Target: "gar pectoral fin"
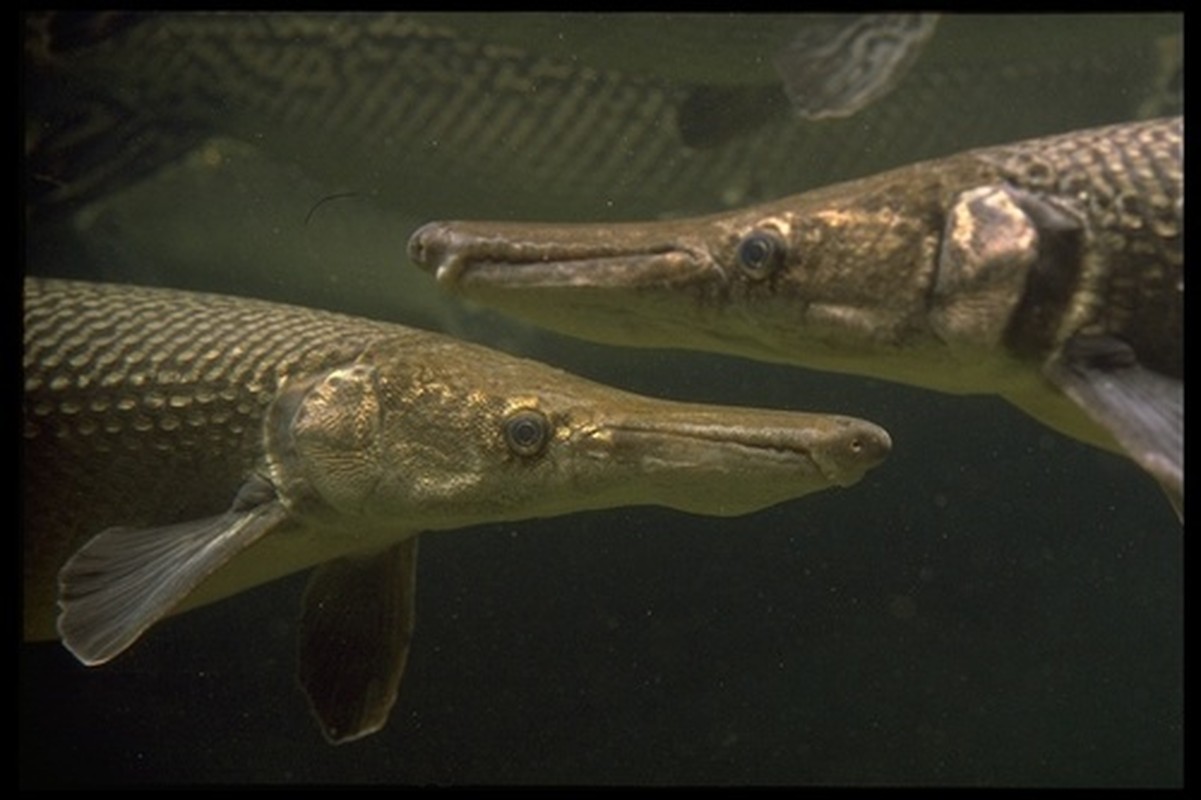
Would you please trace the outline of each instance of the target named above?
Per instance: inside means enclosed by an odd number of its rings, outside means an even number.
[[[371,734],[384,726],[395,701],[409,651],[414,625],[417,540],[414,536],[370,557],[346,557],[321,565],[312,574],[304,597],[299,646],[299,680],[327,739],[337,745]]]
[[[1116,337],[1079,335],[1068,341],[1059,357],[1047,367],[1048,376],[1096,421],[1107,429],[1131,457],[1159,481],[1182,520],[1184,491],[1183,442],[1184,413],[1182,380],[1155,372],[1139,364],[1132,349]]]
[[[110,528],[95,536],[68,560],[59,573],[59,613],[57,628],[65,646],[86,665],[105,663],[131,645],[148,627],[167,614],[211,573],[286,519],[289,513],[272,492],[267,500],[259,486],[263,481],[254,478],[229,511],[216,517],[155,528]]]

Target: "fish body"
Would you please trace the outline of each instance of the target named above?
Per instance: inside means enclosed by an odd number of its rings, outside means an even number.
[[[889,439],[881,428],[854,418],[685,404],[637,396],[474,345],[402,326],[241,298],[107,284],[31,279],[25,280],[23,442],[24,609],[27,639],[57,634],[84,664],[100,664],[119,654],[160,618],[314,565],[301,620],[300,673],[302,685],[328,739],[339,743],[368,734],[384,725],[398,688],[412,632],[417,532],[634,504],[661,504],[702,514],[735,515],[833,485],[851,485],[888,453]]]
[[[463,296],[562,331],[614,344],[682,347],[879,377],[949,392],[1000,394],[1051,426],[1083,439],[1127,452],[1163,484],[1178,510],[1183,502],[1183,120],[1176,117],[1098,128],[967,152],[816,190],[735,212],[684,220],[613,224],[432,223],[412,236],[409,256]]]
[[[580,213],[614,218],[730,207],[976,145],[1132,117],[1162,72],[1158,39],[1181,26],[1173,15],[1091,15],[1074,18],[945,16],[912,69],[896,69],[906,57],[866,71],[881,76],[879,82],[836,81],[857,91],[814,90],[825,78],[793,76],[792,95],[814,89],[810,113],[855,112],[849,119],[801,121],[770,64],[794,36],[828,24],[827,17],[694,15],[683,20],[634,15],[471,16],[403,14],[185,14],[140,15],[90,35],[56,36],[53,25],[27,36],[28,95],[33,99],[26,140],[39,200],[51,206],[92,200],[116,182],[148,175],[167,159],[217,133],[252,142],[340,191],[426,214],[488,214],[501,197],[512,215]],[[676,51],[687,51],[709,71],[673,72]],[[611,42],[594,60],[570,43],[589,38]],[[841,50],[801,74],[827,77]],[[715,58],[710,43],[738,46],[731,57]],[[957,112],[937,125],[924,124],[949,107]],[[411,203],[415,184],[421,187],[419,209]],[[870,87],[888,87],[903,72],[886,97]],[[1086,81],[1089,93],[1072,91]]]

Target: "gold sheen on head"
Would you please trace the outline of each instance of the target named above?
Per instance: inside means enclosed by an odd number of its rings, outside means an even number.
[[[728,213],[641,223],[556,224],[436,221],[413,233],[409,258],[436,275],[442,285],[472,300],[565,333],[623,346],[687,348],[887,379],[948,392],[998,394],[1067,435],[1127,453],[1161,482],[1178,509],[1183,498],[1183,118],[1173,117],[1113,125],[963,152]]]
[[[428,528],[456,527],[478,521],[553,515],[588,508],[656,504],[702,513],[740,514],[832,485],[851,485],[888,453],[888,435],[876,426],[852,418],[679,403],[636,396],[527,361],[500,357],[468,344],[441,345],[428,361],[405,342],[380,341],[370,346],[355,365],[285,387],[284,415],[272,422],[268,451],[287,455],[272,461],[274,483],[295,487],[314,505],[385,524],[396,516]],[[492,369],[479,369],[491,357]]]

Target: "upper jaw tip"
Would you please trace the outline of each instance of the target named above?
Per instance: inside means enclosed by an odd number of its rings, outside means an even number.
[[[412,233],[408,241],[406,251],[410,261],[423,270],[430,271],[433,267],[432,261],[430,257],[430,247],[427,241],[429,224],[425,224]]]
[[[435,221],[423,225],[411,234],[408,242],[407,253],[410,261],[419,268],[434,275],[437,282],[441,284],[448,284],[456,281],[463,269],[460,259],[453,256],[448,250],[445,240],[446,223]]]

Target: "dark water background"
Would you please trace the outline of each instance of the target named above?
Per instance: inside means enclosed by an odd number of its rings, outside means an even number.
[[[294,680],[300,575],[164,622],[114,663],[88,670],[57,644],[20,645],[19,779],[24,786],[203,783],[1048,785],[1171,786],[1183,783],[1183,534],[1157,487],[1132,463],[1061,437],[995,398],[945,396],[880,382],[690,353],[617,350],[570,341],[462,308],[404,261],[404,243],[415,226],[433,217],[633,218],[714,210],[973,146],[1133,118],[1163,94],[1155,66],[1164,36],[1183,30],[1180,17],[1113,18],[972,18],[943,20],[930,53],[929,75],[959,76],[925,83],[920,62],[907,92],[821,133],[786,115],[701,152],[674,141],[670,102],[652,137],[695,181],[694,203],[659,201],[655,192],[596,195],[585,178],[564,186],[531,171],[526,182],[465,144],[463,172],[450,182],[418,157],[380,169],[378,187],[356,167],[339,176],[336,162],[361,144],[353,132],[321,162],[273,131],[287,126],[254,108],[203,115],[201,101],[179,100],[180,114],[211,127],[196,149],[63,213],[30,218],[27,271],[249,294],[447,329],[649,395],[860,415],[888,427],[896,446],[892,458],[851,489],[826,492],[730,521],[643,507],[426,535],[421,541],[417,632],[393,717],[383,732],[340,748],[325,744]],[[550,17],[491,25],[497,42],[660,90],[665,97],[693,96],[679,87],[712,80],[712,72],[648,74],[632,38],[628,58],[553,52],[555,24],[571,35],[585,22],[605,31],[606,17]],[[755,41],[755,19],[716,17],[651,22],[706,55],[713,40]],[[25,85],[31,109],[67,86],[31,73]],[[759,164],[802,160],[800,174],[771,171],[730,189]],[[172,106],[135,76],[126,97],[150,97],[173,125]],[[465,18],[454,34],[469,42],[487,40],[490,26]],[[598,130],[618,149],[643,140],[619,125]],[[778,20],[767,20],[762,49],[780,37]],[[535,114],[531,88],[514,112]],[[322,196],[356,193],[324,204],[303,222]],[[1104,69],[1142,77],[1125,86]],[[640,176],[605,176],[627,186]],[[748,70],[747,85],[769,80]]]

